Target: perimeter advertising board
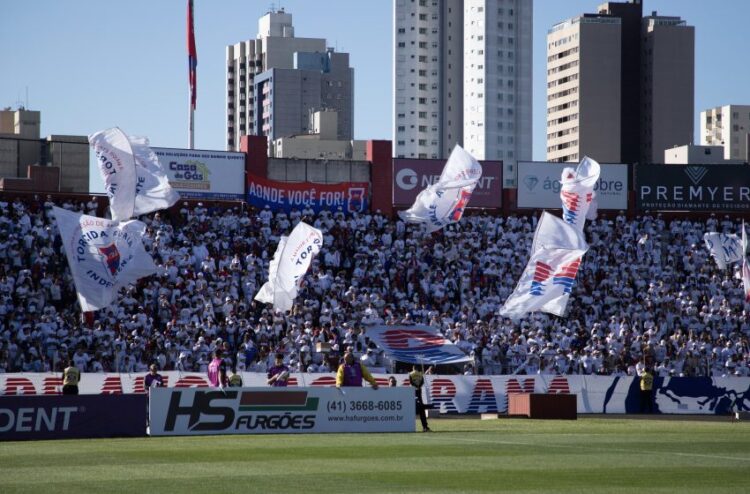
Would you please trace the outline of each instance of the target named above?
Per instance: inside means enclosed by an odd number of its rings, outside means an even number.
[[[411,206],[419,193],[428,186],[438,181],[447,160],[415,159],[395,158],[393,162],[393,202],[395,206]],[[471,208],[480,208],[497,209],[502,206],[502,161],[480,161],[482,168],[482,176],[472,194],[469,206]]]
[[[567,167],[576,167],[576,163],[534,162],[522,162],[517,163],[518,171],[518,208],[553,209],[561,209],[560,189],[561,185],[560,181],[563,169]],[[628,190],[628,166],[624,164],[601,164],[601,175],[595,186],[598,208],[603,209],[623,210],[627,209]]]
[[[260,434],[287,433],[415,432],[415,403],[413,390],[407,387],[371,389],[367,388],[259,388],[193,389],[159,388],[151,389],[149,405],[150,435]]]
[[[61,439],[107,437],[137,437],[146,435],[146,416],[147,398],[143,395],[82,395],[78,396],[0,396],[0,440]]]
[[[189,198],[213,200],[244,200],[245,168],[245,153],[165,148],[152,147],[152,149],[160,160],[171,186],[178,191],[183,198]]]
[[[645,164],[636,166],[635,180],[636,184],[636,207],[641,210],[712,211],[750,211],[750,165],[661,165]]]

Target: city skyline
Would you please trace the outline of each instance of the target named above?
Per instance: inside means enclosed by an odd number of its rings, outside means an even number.
[[[0,24],[0,64],[5,75],[0,81],[0,107],[25,105],[27,87],[30,109],[42,111],[41,134],[85,135],[116,124],[130,133],[148,136],[156,147],[187,147],[188,98],[185,0],[171,0],[157,3],[135,0],[124,10],[121,5],[80,0],[63,4],[49,0],[36,0],[32,2],[6,1]],[[393,18],[391,2],[362,3],[328,0],[314,3],[292,0],[275,4],[293,15],[296,36],[325,38],[337,51],[351,53],[350,66],[355,70],[355,139],[392,139]],[[708,6],[699,0],[645,0],[644,13],[679,16],[696,28],[694,143],[699,143],[699,112],[726,104],[746,104],[750,99],[750,69],[739,63],[733,64],[721,55],[742,44],[742,24],[750,10],[748,2],[728,1]],[[258,19],[269,10],[270,4],[232,0],[217,5],[197,0],[194,5],[198,56],[198,93],[195,140],[196,148],[221,150],[225,148],[225,46],[256,36]],[[551,0],[534,0],[533,133],[533,160],[545,160],[546,110],[545,86],[546,33],[556,23],[595,9],[602,2],[577,0],[562,3]],[[368,22],[343,22],[352,18],[368,19]],[[45,26],[44,30],[30,30],[30,26]]]

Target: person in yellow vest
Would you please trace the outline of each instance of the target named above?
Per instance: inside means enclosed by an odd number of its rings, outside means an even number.
[[[242,387],[243,383],[242,377],[235,371],[237,370],[233,368],[231,371],[231,374],[228,379],[228,386],[231,387]]]
[[[418,370],[417,366],[415,365],[409,375],[409,381],[411,385],[415,390],[415,400],[416,410],[419,416],[421,423],[423,432],[430,432],[431,430],[428,426],[425,409],[422,396],[422,390],[424,383],[424,374]]]
[[[653,387],[654,377],[650,368],[646,367],[640,375],[640,413],[653,413]]]
[[[81,378],[80,370],[76,367],[72,359],[68,361],[68,367],[65,368],[63,372],[63,384],[62,391],[63,395],[78,395],[79,393],[78,385]]]

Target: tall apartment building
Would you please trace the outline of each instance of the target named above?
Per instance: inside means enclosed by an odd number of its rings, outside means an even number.
[[[259,19],[257,39],[245,41],[226,47],[227,104],[226,108],[227,128],[227,150],[239,150],[240,136],[245,135],[268,135],[270,139],[307,131],[310,111],[335,109],[339,114],[339,132],[343,139],[351,139],[353,135],[353,70],[349,67],[348,54],[335,52],[331,49],[326,49],[326,40],[321,38],[295,38],[292,15],[281,10],[269,12]],[[283,103],[287,106],[283,109],[273,106]]]
[[[411,158],[446,158],[457,142],[479,159],[501,159],[510,163],[531,157],[531,126],[532,20],[533,4],[531,0],[394,0],[394,139],[396,156]]]
[[[643,18],[641,0],[632,0],[626,3],[610,2],[600,5],[596,14],[586,14],[558,23],[549,30],[547,40],[547,160],[552,161],[577,161],[587,154],[601,161],[629,163],[663,163],[665,149],[692,142],[694,95],[694,29],[678,17],[657,16],[656,12]]]
[[[750,161],[750,149],[748,145],[750,133],[750,105],[725,105],[702,111],[700,117],[700,139],[702,145],[708,145],[723,146],[724,158],[728,159]]]

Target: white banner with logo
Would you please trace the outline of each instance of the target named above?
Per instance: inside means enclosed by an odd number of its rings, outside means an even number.
[[[531,162],[519,161],[517,165],[518,169],[517,202],[519,208],[556,209],[561,209],[560,197],[561,187],[560,177],[565,166],[570,167],[572,163],[538,162]],[[594,188],[599,209],[610,210],[627,210],[628,188],[628,166],[624,164],[600,164],[601,170],[600,177]]]
[[[197,389],[153,388],[149,396],[150,435],[264,434],[275,433],[343,433],[366,432],[415,432],[415,402],[413,390],[403,387],[373,389],[365,388],[302,388],[252,387],[251,388]]]
[[[639,378],[630,376],[544,375],[498,375],[476,376],[450,375],[426,375],[424,401],[442,413],[462,413],[507,412],[507,394],[512,393],[571,393],[577,395],[577,413],[638,413],[640,409]],[[654,413],[677,414],[727,414],[734,410],[750,412],[750,377],[657,377],[654,381]],[[62,379],[60,373],[15,373],[0,375],[0,395],[61,395]],[[83,373],[79,388],[81,394],[101,394],[146,393],[144,386],[145,374]],[[204,389],[210,387],[205,373],[183,373],[175,371],[161,372],[166,387],[180,389],[189,388]],[[335,384],[335,374],[307,374],[294,373],[290,376],[288,389],[300,388],[332,388]],[[266,373],[242,372],[241,376],[246,387],[266,387]],[[374,374],[381,389],[374,391],[362,388],[367,393],[380,393],[388,388],[388,374]],[[406,374],[395,374],[399,388],[407,389],[413,398],[413,392]]]
[[[151,256],[146,252],[141,239],[146,227],[145,223],[135,220],[118,222],[81,214],[54,207],[53,210],[61,237],[63,246],[74,281],[82,311],[94,311],[110,305],[114,300],[119,289],[134,283],[139,279],[155,273],[156,267]]]
[[[289,237],[282,236],[273,258],[269,266],[269,281],[264,284],[254,298],[261,302],[273,304],[274,309],[284,312],[291,309],[298,290],[314,256],[319,252],[323,242],[323,236],[321,231],[305,223],[300,221],[292,231]]]
[[[243,200],[245,192],[245,153],[165,148],[153,148],[153,149],[163,166],[171,186],[178,191],[183,198],[190,198],[214,200]]]

